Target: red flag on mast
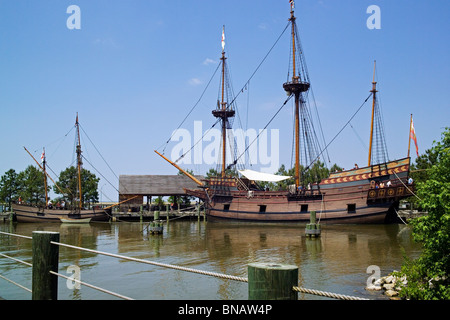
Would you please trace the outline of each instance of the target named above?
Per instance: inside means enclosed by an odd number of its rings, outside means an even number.
[[[410,138],[413,139],[413,140],[415,144],[417,157],[419,157],[418,148],[417,138],[416,135],[414,126],[413,121],[411,116],[411,123],[410,134]]]

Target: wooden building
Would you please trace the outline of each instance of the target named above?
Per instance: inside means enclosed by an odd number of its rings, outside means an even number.
[[[197,188],[197,184],[184,175],[119,175],[119,202],[135,197],[135,198],[126,202],[121,205],[121,211],[127,211],[131,209],[134,211],[144,204],[148,206],[151,202],[151,197],[166,196],[186,196],[184,189],[186,188],[193,189]],[[200,180],[204,179],[203,175],[195,177]]]

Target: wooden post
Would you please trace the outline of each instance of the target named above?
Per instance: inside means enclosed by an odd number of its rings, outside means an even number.
[[[291,288],[298,285],[298,266],[265,263],[252,263],[248,265],[248,296],[249,300],[298,300],[298,293]]]
[[[315,211],[311,211],[310,214],[310,223],[306,225],[305,232],[306,236],[311,237],[316,237],[320,236],[321,232],[321,228],[320,224],[316,223],[316,213]]]
[[[58,286],[58,280],[57,276],[50,274],[50,271],[58,272],[59,246],[49,243],[52,241],[59,242],[60,234],[56,232],[33,231],[32,236],[32,255],[33,253],[32,262],[32,300],[57,300]]]
[[[200,202],[198,202],[197,205],[197,210],[198,222],[200,222],[200,210],[201,212],[200,207]]]

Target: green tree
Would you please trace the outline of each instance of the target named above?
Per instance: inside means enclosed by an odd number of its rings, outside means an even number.
[[[59,187],[65,192],[65,196],[71,206],[76,206],[78,203],[78,170],[75,166],[71,166],[60,173],[58,182],[56,182]],[[81,178],[82,200],[83,204],[89,203],[89,204],[98,202],[99,197],[98,190],[98,183],[101,180],[88,170],[83,168],[81,171]],[[55,185],[53,188],[54,192],[58,194],[62,194],[60,190]]]
[[[1,177],[0,182],[0,201],[6,203],[8,203],[10,207],[12,202],[17,200],[19,196],[18,192],[19,188],[17,174],[14,169],[11,169],[8,171]]]
[[[305,185],[309,184],[310,183],[314,184],[315,183],[320,183],[322,179],[327,178],[329,175],[330,171],[327,167],[326,168],[324,163],[320,161],[318,161],[313,164],[313,166],[304,171],[302,180]]]
[[[162,196],[157,196],[159,197],[156,197],[154,201],[155,205],[157,205],[159,210],[162,211],[165,205],[165,203]]]
[[[424,246],[420,257],[416,260],[412,261],[407,260],[402,267],[401,273],[407,276],[408,284],[401,291],[402,296],[412,299],[450,299],[450,174],[450,129],[446,128],[442,135],[442,140],[434,143],[432,149],[425,154],[432,156],[432,165],[426,173],[428,179],[416,182],[416,192],[419,198],[419,205],[428,212],[428,215],[412,220],[414,240],[419,242]]]
[[[210,168],[208,172],[206,173],[206,177],[208,178],[221,177],[221,171],[218,170],[214,168]],[[227,169],[225,171],[226,177],[237,177],[238,175],[238,173],[236,169],[225,168]],[[193,173],[191,172],[190,172],[191,174]]]
[[[45,192],[44,173],[35,167],[31,165],[17,175],[18,187],[18,194],[22,201],[29,204],[34,205],[41,205],[45,204]]]

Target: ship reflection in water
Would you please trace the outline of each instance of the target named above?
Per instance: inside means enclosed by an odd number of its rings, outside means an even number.
[[[305,224],[226,223],[214,222],[173,221],[166,225],[162,235],[147,234],[144,223],[93,223],[86,225],[44,224],[0,224],[0,231],[26,235],[31,235],[34,230],[56,231],[61,233],[61,242],[96,250],[159,262],[237,276],[247,277],[247,264],[254,262],[266,262],[299,266],[299,286],[319,290],[375,299],[383,299],[381,293],[364,291],[369,275],[365,272],[370,265],[380,266],[382,276],[401,267],[404,253],[413,259],[420,254],[420,246],[412,242],[410,227],[403,225],[337,225],[323,226],[321,238],[309,239],[304,234]],[[80,266],[82,281],[137,299],[192,299],[197,300],[248,299],[247,283],[227,280],[132,262],[61,247],[59,271],[64,274],[70,265]],[[31,240],[1,235],[0,251],[26,261],[31,261]],[[65,279],[60,279],[59,300],[117,299],[111,296],[83,286],[77,290],[68,290]],[[0,259],[0,274],[31,288],[31,269],[5,259]],[[30,299],[31,295],[21,289],[2,281],[0,296],[9,299]],[[317,296],[299,294],[300,299],[325,299]]]

